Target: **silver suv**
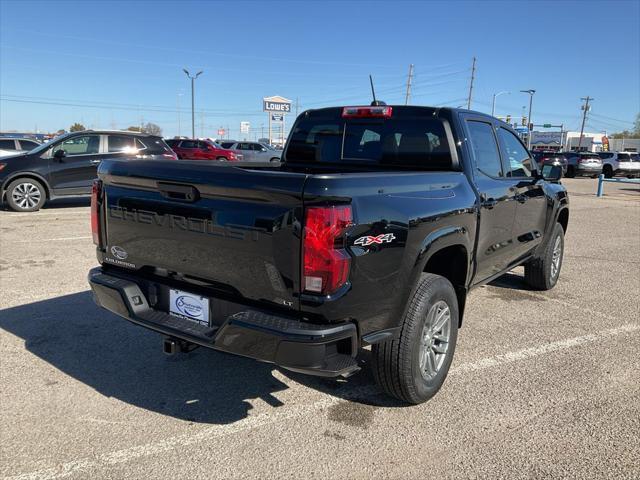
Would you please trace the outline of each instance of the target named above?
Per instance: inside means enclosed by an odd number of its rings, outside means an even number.
[[[606,178],[611,178],[617,175],[627,176],[629,178],[640,177],[640,154],[633,152],[600,152],[599,155],[603,162],[603,167],[602,171]]]
[[[269,146],[258,142],[246,142],[224,141],[219,144],[224,148],[236,151],[242,154],[244,161],[255,162],[276,162],[280,161],[281,153],[280,151],[276,150]]]

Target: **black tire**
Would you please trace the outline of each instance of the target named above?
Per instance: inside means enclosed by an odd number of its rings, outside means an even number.
[[[423,273],[412,295],[402,321],[400,337],[372,346],[372,369],[378,385],[388,394],[407,403],[417,404],[427,401],[438,392],[445,380],[454,355],[458,332],[459,316],[456,293],[451,283],[444,277],[428,273]],[[443,302],[449,309],[449,326],[446,352],[438,360],[439,365],[434,375],[427,378],[421,367],[421,352],[430,349],[423,346],[423,331],[432,311],[439,313]],[[443,343],[436,344],[437,340],[432,337],[428,338],[434,346],[441,348]]]
[[[223,156],[219,156],[221,157],[217,157],[216,160],[221,161],[227,161],[227,158]]]
[[[564,247],[564,230],[560,224],[556,222],[551,237],[540,256],[531,260],[524,265],[526,283],[531,287],[537,290],[550,290],[555,286],[558,280],[563,261]],[[555,274],[553,269],[554,263],[554,250],[557,242],[559,242],[559,253],[558,262],[555,268]]]
[[[603,173],[606,179],[607,178],[612,178],[614,177],[614,173],[612,167],[609,165],[605,165],[603,169]]]
[[[567,167],[566,177],[569,178],[574,178],[575,176],[575,168],[571,165]]]
[[[10,183],[6,190],[5,197],[7,203],[12,210],[20,212],[33,212],[39,210],[45,203],[47,199],[46,190],[40,182],[31,178],[18,178]]]

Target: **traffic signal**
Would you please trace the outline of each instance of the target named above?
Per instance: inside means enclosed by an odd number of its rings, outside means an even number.
[[[534,126],[533,123],[529,123],[528,127],[529,131],[533,131]]]
[[[524,126],[528,125],[527,124],[527,117],[525,116],[523,116],[521,121],[521,125]]]
[[[506,120],[505,120],[507,124],[511,124],[511,115],[507,115],[506,118]]]

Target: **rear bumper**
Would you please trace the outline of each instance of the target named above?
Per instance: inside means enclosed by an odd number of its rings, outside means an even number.
[[[578,164],[576,168],[576,173],[579,175],[594,175],[602,173],[602,166],[598,166],[584,165]]]
[[[271,363],[293,371],[326,377],[347,376],[359,370],[355,357],[358,349],[357,329],[354,323],[327,325],[317,325],[252,309],[248,309],[229,316],[218,326],[211,327],[198,324],[150,307],[147,299],[138,284],[131,280],[104,273],[99,267],[89,271],[88,280],[93,292],[96,304],[134,323],[163,334],[203,346]]]

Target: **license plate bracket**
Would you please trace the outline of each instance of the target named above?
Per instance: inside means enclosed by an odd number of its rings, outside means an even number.
[[[209,299],[205,297],[176,289],[170,289],[169,308],[170,314],[196,323],[200,325],[209,326],[210,314],[209,303]]]

